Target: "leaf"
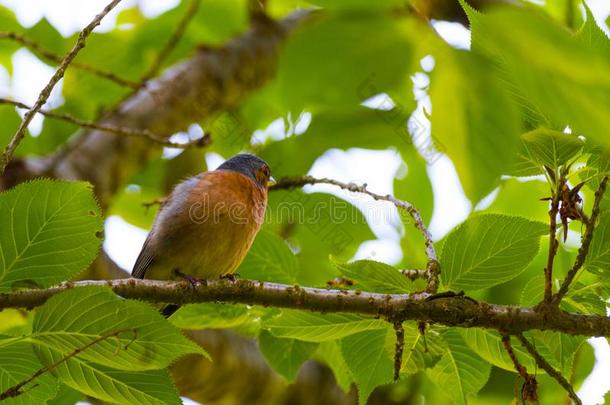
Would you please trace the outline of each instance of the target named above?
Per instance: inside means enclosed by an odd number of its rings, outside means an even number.
[[[286,309],[277,317],[267,321],[264,325],[276,337],[292,338],[312,342],[320,342],[339,339],[354,334],[364,331],[382,329],[387,327],[386,323],[379,319],[368,318],[349,314],[318,314],[297,310],[292,310]]]
[[[571,371],[574,354],[585,341],[585,338],[580,336],[573,336],[551,331],[530,331],[526,336],[531,340],[533,337],[535,346],[537,349],[549,363],[563,375],[569,375]]]
[[[234,328],[255,320],[255,315],[251,314],[247,306],[238,304],[206,303],[192,304],[182,306],[175,314],[171,316],[170,321],[178,328],[191,330],[206,329],[219,329]]]
[[[600,215],[598,223],[595,228],[588,254],[585,261],[586,269],[607,279],[610,275],[610,211],[605,210]]]
[[[347,366],[358,388],[359,405],[366,404],[368,398],[374,389],[378,386],[391,383],[393,375],[393,362],[389,355],[385,349],[385,344],[386,335],[392,332],[386,327],[385,329],[372,331],[366,331],[346,337],[341,340],[341,350]]]
[[[97,254],[100,244],[98,233],[102,231],[102,220],[98,206],[91,191],[91,186],[82,182],[37,180],[23,183],[8,191],[0,193],[0,221],[4,229],[0,234],[0,292],[8,292],[17,288],[27,286],[48,287],[60,281],[69,279],[90,264]]]
[[[284,240],[268,231],[262,230],[258,234],[249,252],[237,271],[244,278],[262,281],[266,281],[290,284],[295,284],[297,281],[297,275],[299,271],[299,262]]]
[[[35,355],[30,344],[23,342],[16,343],[0,347],[0,393],[4,392],[8,389],[30,378],[39,370],[43,367]],[[17,405],[44,404],[48,400],[54,397],[57,391],[57,381],[48,373],[44,373],[23,387],[19,396],[2,401],[2,405]]]
[[[112,369],[99,364],[87,362],[78,357],[73,357],[59,365],[53,373],[62,382],[70,387],[79,391],[86,395],[108,402],[127,405],[139,404],[143,405],[154,404],[162,405],[169,404],[182,404],[169,374],[166,370],[152,370],[137,372],[132,372]],[[39,356],[45,359],[47,363],[59,362],[65,355],[41,346],[38,350]]]
[[[610,120],[605,112],[610,108],[610,82],[607,73],[610,69],[610,56],[605,45],[583,46],[583,38],[572,34],[563,26],[544,14],[531,12],[525,8],[513,7],[498,7],[485,14],[481,14],[478,22],[472,31],[472,45],[496,60],[501,61],[511,84],[532,106],[550,121],[545,125],[555,128],[563,128],[568,124],[574,133],[583,135],[590,139],[595,140],[606,147],[610,146],[607,133]]]
[[[328,259],[331,254],[335,259],[346,261],[353,257],[357,249],[363,241],[375,238],[365,218],[360,210],[350,203],[340,198],[324,193],[305,193],[301,190],[280,190],[270,194],[267,212],[269,216],[268,225],[279,234],[288,233],[289,243],[299,252],[297,256],[302,268],[308,270],[299,272],[297,280],[299,285],[324,285],[328,280],[337,276],[338,272]]]
[[[336,341],[324,341],[319,344],[316,354],[316,358],[320,361],[324,363],[333,371],[337,385],[346,393],[348,393],[353,382],[352,376],[343,356],[338,340]]]
[[[408,151],[412,154],[414,150],[412,141],[407,130],[406,123],[415,106],[400,106],[389,111],[374,109],[357,105],[353,107],[343,106],[339,107],[318,109],[312,115],[310,124],[305,132],[299,136],[292,135],[281,140],[269,143],[261,152],[261,157],[267,161],[277,177],[302,175],[308,171],[316,160],[327,150],[334,148],[346,150],[350,148],[385,149],[394,144],[400,151]],[[294,159],[285,159],[284,156],[299,156]]]
[[[68,354],[114,332],[120,332],[113,337],[101,341],[79,354],[80,359],[113,368],[136,371],[158,369],[166,367],[179,357],[185,354],[194,353],[205,354],[204,350],[185,337],[152,307],[142,302],[125,300],[115,295],[110,289],[102,287],[86,287],[68,290],[51,298],[39,309],[34,318],[32,339],[36,343],[57,353]]]
[[[303,27],[292,35],[280,56],[277,81],[279,86],[279,91],[290,111],[298,112],[313,106],[357,105],[371,96],[394,89],[399,90],[403,85],[405,90],[411,62],[413,34],[414,30],[410,20],[384,13],[328,13]],[[357,52],[353,45],[358,43]]]
[[[319,344],[301,341],[293,339],[278,338],[265,331],[261,331],[258,341],[260,350],[267,361],[275,371],[284,377],[290,382],[294,381],[299,370],[305,361],[313,355]]]
[[[512,361],[507,353],[500,336],[497,332],[485,329],[475,328],[460,329],[461,336],[468,347],[483,359],[495,366],[511,372],[516,372]],[[513,338],[512,343],[513,349],[517,357],[522,365],[532,372],[536,369],[536,364],[529,354],[517,344],[517,340]]]
[[[402,366],[401,372],[411,375],[428,368],[432,368],[440,359],[447,350],[446,344],[437,331],[433,328],[428,328],[425,333],[425,337],[420,333],[416,324],[412,322],[405,322],[403,325],[405,337]],[[386,347],[390,351],[394,351],[394,346]],[[391,342],[392,344],[396,341],[392,338]]]
[[[441,48],[435,57],[438,61],[431,78],[430,93],[432,104],[431,124],[432,136],[438,149],[443,151],[452,159],[467,197],[475,203],[491,192],[498,183],[501,175],[507,172],[511,166],[517,149],[520,130],[518,111],[513,101],[497,80],[493,65],[483,58],[471,52],[457,51],[446,46]]]
[[[480,214],[472,216],[461,225],[449,234],[443,246],[441,257],[442,279],[448,289],[457,289],[474,290],[484,288],[503,283],[519,275],[535,257],[539,249],[539,237],[547,232],[547,227],[544,223],[532,221],[523,218],[496,214]]]
[[[522,306],[532,307],[543,301],[544,295],[544,288],[545,282],[544,275],[541,274],[530,279],[522,291],[521,298],[520,302]]]
[[[584,142],[576,136],[543,128],[538,129],[522,135],[522,140],[531,158],[535,163],[555,169],[567,164],[571,160],[583,149]]]
[[[448,345],[448,349],[441,359],[432,370],[426,373],[439,389],[443,393],[455,403],[465,405],[469,396],[474,395],[479,392],[489,379],[491,368],[490,364],[482,359],[468,348],[459,334],[456,330],[448,330],[443,336]]]
[[[393,267],[383,263],[370,260],[361,260],[350,263],[343,264],[334,262],[335,265],[340,272],[342,276],[355,281],[355,288],[367,291],[390,294],[395,293],[403,293],[412,291],[413,287],[413,282]]]
[[[547,182],[536,179],[528,181],[523,181],[513,178],[502,179],[498,195],[486,211],[495,213],[518,216],[542,222],[548,221],[548,203],[538,200],[550,196],[550,188]]]

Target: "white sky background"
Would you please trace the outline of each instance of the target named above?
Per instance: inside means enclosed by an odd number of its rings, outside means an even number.
[[[331,150],[317,160],[308,174],[323,177],[330,177],[343,181],[354,181],[367,184],[371,190],[381,194],[392,193],[393,176],[400,167],[400,161],[396,153],[391,151],[369,151],[353,149],[347,151]],[[14,10],[20,22],[29,27],[45,16],[65,37],[83,28],[106,4],[109,0],[0,0],[1,4]],[[428,173],[432,180],[434,192],[434,213],[430,227],[434,237],[438,239],[467,217],[473,206],[465,197],[453,165],[448,158],[444,157],[429,166]],[[11,96],[26,103],[33,104],[41,90],[55,70],[40,61],[27,50],[21,49],[13,56],[14,72],[13,78],[0,66],[0,96]],[[367,258],[394,263],[400,262],[402,254],[399,248],[399,235],[396,229],[398,218],[394,207],[386,206],[383,210],[382,220],[371,221],[371,227],[379,239],[363,243],[355,258]],[[110,217],[106,223],[106,239],[103,249],[124,268],[130,269],[135,261],[146,236],[147,232],[124,222],[120,217]],[[605,339],[589,339],[596,352],[597,361],[594,371],[578,393],[585,404],[595,404],[603,402],[603,396],[610,388],[610,347]],[[139,4],[145,16],[152,17],[178,4],[180,0],[125,0],[103,20],[97,31],[108,31],[114,27],[117,14],[124,9]],[[467,49],[470,43],[470,32],[459,24],[438,22],[434,25],[439,34],[455,47]],[[603,22],[610,13],[610,0],[587,0],[596,18],[608,34],[608,29]],[[328,186],[319,185],[306,187],[307,191],[326,191],[353,201],[350,194]],[[284,131],[282,122],[278,121],[257,136],[276,136]],[[422,116],[422,107],[430,108],[426,94],[418,94],[419,106],[415,114],[422,123],[426,121]],[[60,82],[49,100],[51,107],[63,104]],[[209,153],[206,159],[211,170],[223,161],[223,157]],[[35,136],[40,132],[43,120],[39,115],[29,127]],[[366,212],[371,206],[371,201],[359,197],[354,203]],[[428,80],[424,73],[416,77],[416,83]]]

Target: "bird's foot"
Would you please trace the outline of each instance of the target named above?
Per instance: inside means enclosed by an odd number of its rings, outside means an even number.
[[[201,284],[204,284],[204,280],[188,275],[183,273],[179,270],[178,269],[174,269],[174,273],[177,277],[181,278],[189,283],[191,287],[195,288],[196,287]]]
[[[220,277],[223,280],[227,280],[231,282],[231,283],[235,283],[239,278],[239,274],[235,273],[231,273],[233,274],[227,274]]]

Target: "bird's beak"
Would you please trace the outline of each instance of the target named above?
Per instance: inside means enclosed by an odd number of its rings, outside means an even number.
[[[277,182],[272,176],[270,176],[267,182],[267,186],[268,188],[278,183]]]

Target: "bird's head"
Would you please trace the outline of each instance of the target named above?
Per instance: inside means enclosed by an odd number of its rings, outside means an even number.
[[[219,170],[226,170],[238,172],[254,180],[260,187],[265,189],[276,182],[274,180],[271,176],[271,172],[269,166],[265,161],[254,155],[250,154],[238,154],[227,160],[216,169]]]

